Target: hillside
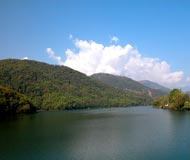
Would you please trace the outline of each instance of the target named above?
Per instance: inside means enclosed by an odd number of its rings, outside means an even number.
[[[159,97],[165,95],[166,93],[158,89],[152,89],[147,87],[136,81],[126,77],[122,76],[117,76],[109,74],[102,73],[98,73],[91,76],[93,79],[98,80],[104,83],[114,87],[120,89],[127,91],[130,91],[134,93],[139,93],[137,94],[143,95],[154,98],[157,97]]]
[[[13,114],[20,113],[31,113],[35,112],[35,108],[26,96],[10,89],[9,88],[0,86],[0,115],[2,114],[4,115],[9,113]]]
[[[169,93],[170,91],[170,89],[169,89],[154,82],[147,80],[143,80],[138,82],[140,82],[140,83],[149,88],[154,89],[160,90],[164,92]]]
[[[97,81],[79,72],[64,66],[50,65],[45,63],[27,60],[21,60],[10,59],[6,60],[0,60],[0,85],[8,87],[28,96],[31,99],[32,103],[40,109],[52,110],[69,109],[79,108],[94,107],[117,107],[121,106],[142,105],[148,104],[150,102],[150,98],[128,91],[129,92],[124,92]]]

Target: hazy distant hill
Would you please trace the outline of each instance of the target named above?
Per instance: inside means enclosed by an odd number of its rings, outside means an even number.
[[[0,85],[8,87],[26,95],[31,99],[32,103],[41,109],[57,109],[55,110],[64,109],[82,108],[91,107],[116,107],[120,106],[143,105],[150,103],[150,98],[138,94],[130,91],[126,92],[112,87],[97,81],[79,72],[65,66],[51,65],[45,63],[27,60],[21,60],[10,59],[6,60],[0,60]]]
[[[153,89],[157,89],[167,93],[170,92],[170,89],[169,89],[154,82],[147,80],[141,80],[143,81],[138,81],[145,86]]]
[[[190,86],[186,85],[188,86],[181,87],[182,91],[185,92],[190,92]]]
[[[91,76],[93,78],[107,84],[116,88],[123,89],[121,90],[129,91],[143,95],[144,95],[155,98],[155,97],[159,97],[165,95],[166,93],[158,89],[154,89],[147,87],[140,83],[136,81],[126,77],[122,76],[117,76],[109,74],[102,73],[98,73]]]

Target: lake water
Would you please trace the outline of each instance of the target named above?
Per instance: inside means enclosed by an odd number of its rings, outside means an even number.
[[[128,108],[121,108],[101,109],[54,112],[42,112],[37,114],[20,116],[0,120],[0,160],[171,160],[190,160],[190,112],[186,111],[172,111],[159,109],[155,109],[150,107],[130,107]]]

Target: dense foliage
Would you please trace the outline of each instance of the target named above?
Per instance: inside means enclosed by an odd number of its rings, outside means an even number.
[[[165,91],[159,89],[155,89],[147,87],[142,84],[141,83],[129,78],[121,76],[117,76],[109,74],[102,73],[98,73],[91,76],[94,79],[98,80],[111,86],[117,88],[127,91],[129,91],[143,95],[146,95],[148,97],[154,97],[152,98],[160,97],[167,94],[169,92]]]
[[[10,114],[21,113],[31,113],[35,112],[35,108],[28,99],[25,95],[21,94],[10,89],[5,87],[0,86],[0,115],[3,114],[3,115],[5,114],[12,113]]]
[[[26,60],[21,60],[10,59],[6,60],[0,60],[0,85],[8,87],[28,96],[31,99],[32,103],[40,109],[50,110],[71,109],[76,108],[99,107],[117,107],[122,106],[141,105],[145,105],[150,103],[150,99],[145,96],[128,91],[129,92],[124,92],[97,81],[79,72],[64,66],[51,65],[44,63],[34,61]]]
[[[161,108],[165,108],[179,110],[188,109],[189,111],[190,107],[190,97],[189,95],[184,93],[179,89],[174,89],[170,91],[168,95],[158,99],[155,99],[153,105]]]

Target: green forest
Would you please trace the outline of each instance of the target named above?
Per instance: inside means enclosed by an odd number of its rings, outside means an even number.
[[[7,114],[24,113],[34,113],[36,109],[32,104],[28,98],[24,95],[14,91],[8,88],[0,86],[0,115],[3,114],[3,115]]]
[[[155,99],[153,103],[154,106],[157,107],[168,109],[181,110],[190,110],[190,95],[186,93],[184,93],[179,89],[174,89],[170,91],[169,94],[160,98]]]
[[[120,89],[115,88],[86,76],[86,75],[72,69],[64,66],[52,65],[36,61],[26,60],[6,59],[8,60],[0,60],[0,85],[7,87],[28,97],[31,102],[37,109],[48,110],[56,110],[73,109],[84,108],[107,107],[122,107],[140,105],[146,105],[150,104],[152,99],[144,95],[128,91],[124,91]]]

